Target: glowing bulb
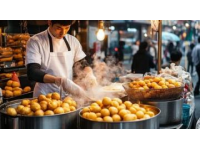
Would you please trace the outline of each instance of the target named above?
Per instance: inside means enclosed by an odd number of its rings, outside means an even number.
[[[145,32],[144,36],[147,37],[148,36]]]
[[[99,29],[97,33],[97,38],[99,41],[103,41],[105,37],[105,33],[103,29]]]
[[[176,30],[177,29],[176,26],[173,26],[173,30]]]
[[[185,26],[188,27],[190,26],[189,23],[186,23]]]

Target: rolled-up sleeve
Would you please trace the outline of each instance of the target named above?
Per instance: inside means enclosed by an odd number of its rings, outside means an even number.
[[[36,63],[41,65],[41,59],[40,46],[39,42],[37,40],[30,38],[31,39],[27,42],[26,49],[26,62],[25,60],[26,65],[30,64],[31,63]]]

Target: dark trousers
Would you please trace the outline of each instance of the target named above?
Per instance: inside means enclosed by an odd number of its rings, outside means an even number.
[[[189,61],[188,63],[188,67],[187,71],[189,72],[191,66],[191,75],[193,72],[193,62]]]
[[[199,94],[200,80],[200,65],[199,63],[196,67],[196,71],[198,75],[198,81],[195,87],[194,94]]]

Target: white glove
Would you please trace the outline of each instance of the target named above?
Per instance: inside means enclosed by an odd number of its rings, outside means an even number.
[[[75,96],[82,97],[80,98],[86,99],[88,98],[86,93],[81,87],[76,84],[71,80],[67,78],[62,78],[61,85],[64,91],[69,93]]]
[[[86,75],[84,79],[84,83],[87,85],[85,85],[86,89],[89,89],[94,87],[98,85],[98,83],[96,77],[94,75],[93,71],[90,67],[86,67],[84,70],[84,71]]]

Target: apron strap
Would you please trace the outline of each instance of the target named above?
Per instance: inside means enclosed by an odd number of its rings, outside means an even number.
[[[48,36],[50,45],[50,52],[53,52],[53,45],[51,36],[50,36],[48,32]]]
[[[71,51],[70,45],[69,44],[66,38],[67,37],[63,37],[63,39],[68,49],[68,51]]]
[[[48,32],[48,36],[50,45],[50,52],[53,52],[53,44],[52,39],[49,33]],[[71,51],[71,48],[66,38],[64,36],[63,39],[68,49],[68,51]]]

